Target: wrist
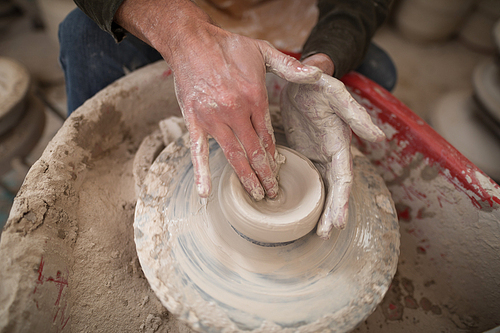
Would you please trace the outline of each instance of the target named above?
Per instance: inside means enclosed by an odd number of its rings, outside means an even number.
[[[318,53],[310,56],[302,60],[302,63],[308,65],[314,66],[319,68],[326,74],[332,76],[334,72],[335,68],[334,64],[330,57],[327,55],[322,53]]]
[[[172,57],[172,52],[179,48],[179,46],[186,45],[190,39],[195,37],[200,29],[208,30],[206,27],[216,28],[212,23],[210,18],[206,13],[190,0],[126,0],[120,5],[113,20],[129,32],[158,50],[168,62]]]

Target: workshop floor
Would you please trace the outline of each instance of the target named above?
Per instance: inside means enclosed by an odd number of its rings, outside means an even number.
[[[407,41],[391,27],[385,26],[377,34],[374,40],[393,57],[399,72],[398,84],[392,93],[426,120],[434,104],[442,95],[454,90],[471,89],[471,75],[475,65],[487,59],[489,55],[481,54],[470,50],[455,39],[445,43],[423,46]],[[48,143],[63,123],[61,115],[66,115],[64,82],[63,74],[58,64],[58,47],[45,31],[35,29],[30,19],[25,16],[14,18],[0,18],[0,55],[14,58],[24,63],[33,75],[35,94],[46,101],[47,123],[43,137],[27,159],[29,165],[38,159]],[[15,193],[21,185],[27,171],[26,167],[18,165],[1,179],[3,185],[0,190],[0,229],[5,224]]]

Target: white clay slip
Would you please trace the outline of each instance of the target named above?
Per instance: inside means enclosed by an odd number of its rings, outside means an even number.
[[[241,237],[228,222],[219,204],[219,183],[227,163],[216,141],[210,141],[210,168],[212,172],[213,191],[208,199],[201,199],[196,191],[187,135],[166,147],[150,168],[137,203],[134,225],[137,253],[146,277],[155,293],[168,310],[199,332],[345,332],[351,330],[374,310],[387,290],[395,272],[399,253],[399,229],[394,207],[391,200],[392,210],[378,207],[377,194],[391,198],[385,185],[366,158],[359,156],[354,157],[354,181],[349,206],[351,216],[344,231],[334,230],[329,240],[323,241],[313,231],[298,240],[279,246],[260,246]]]
[[[322,211],[325,197],[325,192],[321,175],[311,162],[304,156],[286,147],[278,146],[279,153],[285,157],[285,163],[281,165],[279,173],[280,177],[278,197],[272,199],[266,198],[260,201],[253,200],[241,185],[232,167],[228,164],[224,167],[219,183],[218,200],[225,218],[240,234],[258,243],[283,243],[295,240],[309,233],[316,225]]]

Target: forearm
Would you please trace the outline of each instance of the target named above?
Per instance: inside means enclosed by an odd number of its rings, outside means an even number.
[[[331,59],[335,67],[334,76],[339,78],[349,71],[355,68],[362,62],[370,42],[376,30],[385,20],[389,12],[391,0],[318,0],[318,7],[320,12],[318,22],[311,33],[303,48],[303,59],[318,53],[327,54]]]
[[[204,35],[219,29],[211,23],[210,17],[195,4],[191,1],[187,0],[125,0],[118,9],[114,18],[115,22],[131,33],[159,51],[170,65],[173,60],[174,53],[183,46],[192,45],[204,40]]]

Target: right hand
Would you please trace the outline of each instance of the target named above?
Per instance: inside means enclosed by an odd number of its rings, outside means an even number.
[[[162,54],[174,73],[176,93],[191,138],[191,152],[195,175],[197,190],[201,197],[208,197],[211,190],[211,179],[208,160],[208,139],[209,135],[216,139],[247,192],[256,200],[262,199],[266,194],[273,199],[278,193],[275,158],[276,151],[274,136],[269,114],[265,78],[266,71],[272,72],[288,81],[299,83],[314,83],[320,78],[321,72],[318,68],[304,65],[295,59],[278,51],[266,42],[245,37],[228,32],[212,24],[204,13],[189,0],[161,2],[162,6],[144,11],[140,10],[144,17],[137,15],[138,6],[143,1],[127,0],[121,6],[122,15],[119,23],[130,31],[134,31]],[[142,28],[139,22],[156,23],[152,30]],[[131,13],[136,13],[132,20],[121,20]],[[151,6],[151,3],[146,0],[143,6]],[[164,18],[171,17],[173,12],[176,17],[169,20]],[[158,13],[165,9],[164,16]]]

